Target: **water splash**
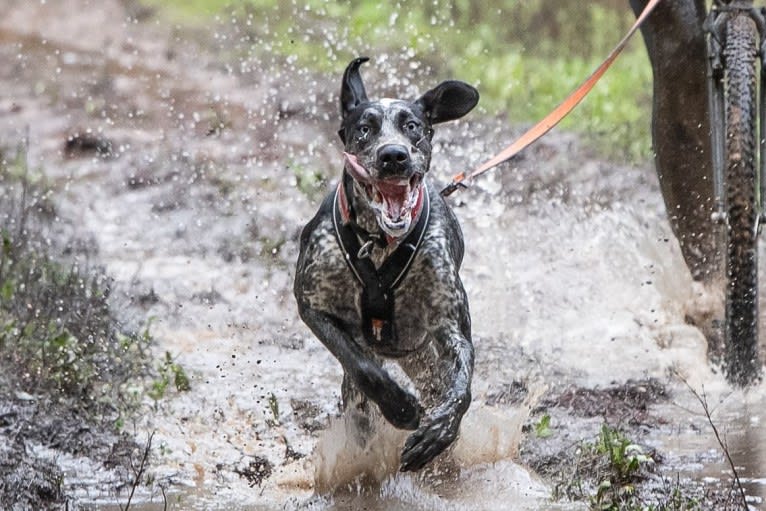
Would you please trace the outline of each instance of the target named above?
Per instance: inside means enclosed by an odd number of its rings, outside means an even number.
[[[535,505],[548,496],[547,489],[526,470],[512,461],[517,457],[523,427],[532,407],[542,393],[542,389],[532,390],[525,403],[513,408],[497,409],[476,401],[464,417],[456,444],[427,468],[415,474],[397,472],[400,452],[408,433],[394,428],[382,420],[374,425],[374,433],[367,443],[360,445],[355,422],[346,416],[332,420],[317,442],[312,462],[315,467],[315,492],[334,505],[363,504],[366,509],[417,509],[452,510],[475,509],[478,501],[482,500],[481,509],[503,509],[508,501],[517,502],[522,510]]]

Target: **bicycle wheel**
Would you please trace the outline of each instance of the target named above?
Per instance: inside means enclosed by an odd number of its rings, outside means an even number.
[[[735,15],[727,22],[726,41],[724,52],[726,67],[726,148],[725,199],[728,218],[726,233],[726,306],[725,337],[726,341],[725,362],[727,377],[731,383],[743,386],[753,382],[757,375],[759,366],[757,353],[758,333],[757,252],[756,165],[756,48],[758,34],[754,21],[746,15]]]

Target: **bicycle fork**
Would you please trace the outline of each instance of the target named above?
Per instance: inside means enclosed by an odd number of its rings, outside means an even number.
[[[758,159],[756,181],[756,204],[759,209],[754,234],[758,235],[766,217],[766,134],[764,128],[766,120],[766,9],[750,6],[725,5],[713,7],[704,23],[704,29],[707,33],[707,82],[711,128],[711,156],[713,169],[714,205],[712,220],[719,225],[725,225],[728,221],[725,200],[725,175],[726,119],[724,90],[725,82],[723,44],[727,21],[734,15],[744,14],[752,18],[757,26],[760,39],[758,46],[758,58],[760,62],[760,81],[758,85]]]

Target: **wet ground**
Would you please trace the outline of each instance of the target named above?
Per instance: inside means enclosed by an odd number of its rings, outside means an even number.
[[[510,500],[520,509],[585,509],[588,503],[551,502],[556,480],[570,468],[578,442],[594,439],[604,421],[624,429],[633,441],[657,452],[660,473],[691,488],[728,488],[731,473],[699,403],[681,379],[706,396],[755,510],[766,493],[766,440],[761,423],[765,399],[763,385],[744,392],[731,389],[707,359],[704,335],[687,321],[716,308],[716,295],[693,283],[670,231],[652,167],[603,161],[574,135],[554,132],[529,150],[520,161],[482,179],[475,188],[450,199],[463,226],[467,249],[462,275],[471,301],[476,357],[473,402],[451,461],[419,475],[394,473],[402,434],[383,427],[375,452],[353,452],[338,414],[341,368],[299,320],[290,290],[299,230],[338,175],[341,159],[336,134],[338,76],[320,76],[279,57],[238,53],[236,24],[193,31],[172,28],[128,2],[84,0],[41,2],[0,0],[0,144],[11,149],[28,137],[28,161],[54,188],[60,220],[93,240],[93,256],[117,282],[114,305],[128,328],[142,328],[149,321],[158,366],[167,354],[190,376],[190,392],[170,391],[156,402],[146,394],[144,410],[128,428],[140,443],[153,431],[150,477],[140,489],[130,509],[226,509],[506,509]],[[437,131],[432,178],[443,181],[508,142],[521,130],[488,115],[475,114]],[[49,457],[65,468],[65,486],[80,507],[116,510],[127,496],[107,487],[98,460],[73,460],[52,452]],[[413,95],[447,76],[431,76],[401,55],[388,55],[381,70],[368,70],[368,89]],[[548,414],[551,435],[536,434],[534,425]],[[412,72],[413,80],[398,82],[391,77]]]

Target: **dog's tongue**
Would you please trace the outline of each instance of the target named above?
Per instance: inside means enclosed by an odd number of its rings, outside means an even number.
[[[345,167],[351,174],[356,180],[366,183],[370,181],[371,177],[368,172],[358,161],[355,155],[343,152],[345,163]]]
[[[358,161],[356,156],[348,153],[344,152],[344,156],[345,168],[355,180],[366,186],[371,186],[379,194],[385,209],[385,213],[389,220],[396,222],[401,220],[410,199],[410,186],[408,180],[396,179],[388,179],[376,180],[370,174]]]
[[[407,182],[398,180],[394,181],[381,180],[376,182],[375,186],[382,196],[389,218],[393,220],[398,220],[402,217],[403,210],[409,198],[409,187]]]

